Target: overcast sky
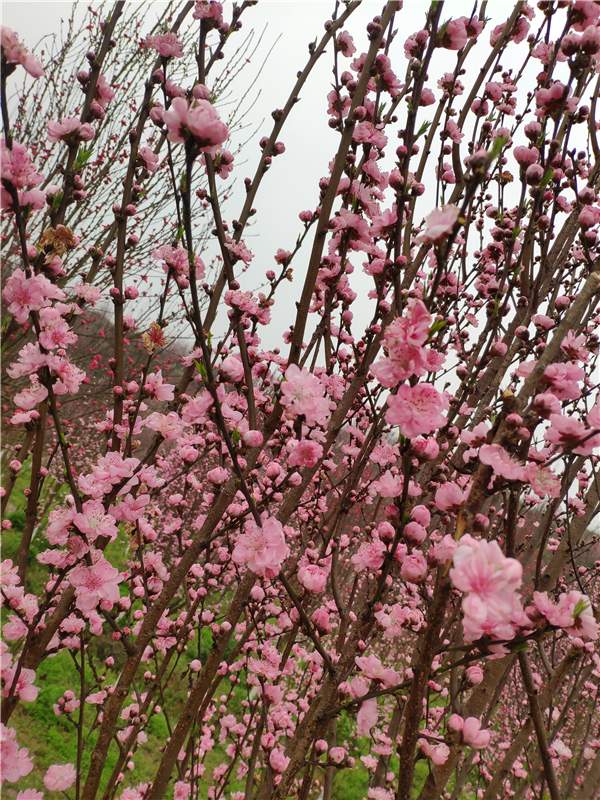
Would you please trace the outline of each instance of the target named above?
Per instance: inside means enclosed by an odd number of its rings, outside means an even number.
[[[331,87],[332,58],[325,54],[314,70],[281,136],[286,146],[286,155],[277,158],[263,183],[256,204],[258,212],[255,224],[245,240],[255,255],[248,278],[254,288],[263,281],[265,270],[273,267],[273,256],[278,247],[291,250],[301,229],[297,214],[302,209],[314,209],[318,195],[318,180],[328,172],[328,163],[335,153],[339,135],[327,128],[326,97]],[[259,0],[258,4],[244,13],[244,28],[267,29],[260,47],[251,64],[241,73],[233,87],[233,94],[245,95],[258,65],[274,45],[258,84],[260,95],[247,117],[249,130],[257,129],[256,136],[243,153],[244,164],[226,216],[236,218],[244,198],[243,177],[253,174],[258,156],[258,139],[271,131],[271,110],[283,105],[295,80],[296,72],[305,65],[308,55],[307,44],[323,33],[323,22],[330,17],[334,4],[331,0]],[[42,36],[59,30],[61,17],[67,17],[72,3],[37,0],[33,2],[21,1],[3,3],[4,23],[18,32],[28,46],[36,44]],[[409,34],[423,27],[428,4],[422,0],[406,0],[398,16],[399,33],[392,47],[392,61],[396,72],[402,79],[406,63],[402,45]],[[293,286],[285,284],[280,292],[268,345],[273,346],[280,341],[280,332],[290,324],[290,306],[299,295],[300,288],[296,280]],[[347,29],[353,34],[359,52],[366,46],[365,26],[382,8],[382,0],[363,0],[362,6],[351,16]],[[435,89],[437,78],[454,64],[455,54],[442,50],[431,70],[429,85]],[[504,0],[492,0],[487,7],[492,19],[487,30],[506,18],[512,5]],[[352,278],[353,290],[366,295],[373,283],[361,270],[362,257],[355,258],[356,271]],[[451,0],[442,19],[472,13],[472,0]],[[146,2],[149,27],[164,3]],[[486,32],[478,45],[483,59],[489,50],[489,36]],[[426,196],[423,200],[423,214],[435,206],[435,197]],[[368,303],[354,306],[355,316],[364,310],[364,321],[368,318]],[[296,274],[302,274],[306,261],[301,254],[295,265]],[[396,147],[393,139],[388,147],[390,157]],[[230,3],[225,3],[226,17],[230,15]],[[475,53],[468,60],[479,64]],[[88,4],[82,1],[79,5],[84,12]],[[431,185],[432,172],[425,180]]]

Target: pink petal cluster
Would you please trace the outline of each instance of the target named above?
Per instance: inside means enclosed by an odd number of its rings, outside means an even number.
[[[155,50],[162,58],[179,58],[183,56],[183,48],[181,42],[175,33],[170,32],[168,33],[147,36],[143,43],[144,47]]]
[[[14,729],[6,727],[4,724],[0,723],[0,763],[3,767],[0,771],[0,783],[7,782],[14,783],[30,773],[33,768],[33,763],[26,748],[19,748]]]
[[[229,132],[227,127],[220,119],[213,105],[206,100],[194,100],[190,105],[184,98],[176,97],[172,102],[170,108],[163,113],[163,119],[168,131],[168,136],[171,141],[180,143],[190,140],[202,151],[214,155],[216,147],[221,144],[228,138]]]
[[[95,131],[92,125],[88,123],[83,123],[75,116],[56,121],[50,121],[47,126],[48,134],[48,139],[53,142],[62,141],[72,142],[81,141],[89,141],[93,139],[95,135]]]
[[[552,601],[545,592],[533,592],[533,604],[536,611],[544,617],[551,625],[563,629],[572,636],[594,641],[598,639],[598,627],[589,598],[576,589],[560,595],[556,604]]]
[[[3,139],[0,144],[0,174],[2,181],[2,185],[0,189],[0,207],[8,209],[12,208],[13,198],[4,184],[6,182],[10,184],[17,190],[19,206],[39,210],[45,206],[46,194],[40,189],[36,188],[43,180],[43,176],[36,171],[27,148],[17,142],[13,142],[12,147],[8,147]]]
[[[6,282],[2,297],[8,305],[8,310],[14,317],[16,321],[22,324],[26,322],[31,311],[37,311],[50,305],[50,300],[62,300],[66,298],[63,291],[53,284],[41,273],[28,278],[21,269],[16,269],[10,276]]]
[[[450,571],[450,576],[453,586],[465,594],[462,602],[464,635],[467,641],[474,641],[484,636],[488,636],[495,639],[511,639],[524,616],[518,591],[522,580],[522,566],[517,560],[504,555],[497,542],[475,539],[468,534],[463,536],[453,558],[453,567]]]
[[[100,603],[109,610],[119,599],[119,585],[121,578],[119,571],[115,568],[101,555],[97,555],[90,566],[82,562],[69,573],[69,581],[75,589],[76,599],[75,603],[77,608],[84,613],[88,613],[96,609]]]
[[[510,455],[501,445],[496,444],[486,445],[480,446],[479,453],[479,458],[482,464],[490,466],[495,474],[508,480],[524,480],[526,475],[524,467],[514,459]]]
[[[428,372],[438,370],[444,361],[443,356],[424,346],[429,334],[432,318],[423,302],[412,298],[407,305],[406,311],[402,317],[396,319],[388,326],[384,335],[384,346],[387,356],[380,360],[372,367],[372,371],[379,382],[384,386],[390,388],[413,376],[421,376]]]
[[[283,527],[275,517],[266,517],[261,520],[260,527],[251,519],[246,523],[244,531],[238,538],[232,554],[233,562],[241,566],[245,566],[260,577],[272,579],[279,573],[281,566],[289,554],[289,548],[286,542]]]
[[[388,396],[387,405],[386,420],[389,424],[398,426],[402,435],[412,439],[422,434],[429,434],[446,425],[446,419],[443,412],[447,411],[449,402],[446,394],[438,392],[432,384],[426,383],[420,383],[415,386],[405,384],[400,386],[396,394]]]
[[[488,746],[491,738],[491,731],[482,728],[480,720],[474,717],[468,717],[464,719],[459,714],[452,714],[448,720],[448,726],[450,729],[461,733],[461,737],[464,743],[475,749],[482,749]]]
[[[50,766],[46,772],[43,779],[44,785],[49,791],[58,791],[62,792],[67,790],[74,784],[76,777],[76,773],[74,765],[69,763],[67,764],[55,764]]]
[[[19,39],[16,33],[11,29],[2,25],[0,28],[0,41],[3,59],[10,65],[22,65],[27,72],[35,79],[44,76],[44,71],[42,65],[25,47]]]
[[[330,402],[324,395],[324,388],[319,378],[308,371],[295,365],[290,365],[285,372],[285,379],[281,385],[281,403],[292,417],[303,415],[308,426],[321,425],[326,423],[330,414]]]
[[[426,243],[436,243],[448,237],[452,232],[459,216],[459,209],[453,205],[448,205],[433,210],[427,217],[425,221],[425,228],[421,236],[416,240]]]

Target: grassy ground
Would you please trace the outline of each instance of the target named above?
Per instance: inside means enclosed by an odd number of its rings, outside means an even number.
[[[16,797],[18,789],[31,788],[43,789],[42,778],[49,765],[56,763],[77,763],[77,738],[75,726],[66,715],[56,716],[53,707],[68,687],[76,690],[79,685],[79,673],[70,652],[64,651],[44,660],[37,671],[36,683],[40,694],[34,703],[21,703],[11,718],[11,724],[16,730],[20,746],[28,748],[34,762],[34,771],[16,786],[4,786],[4,797],[11,800]],[[163,713],[153,716],[147,729],[148,741],[138,748],[134,757],[135,768],[126,774],[124,785],[129,786],[152,780],[156,770],[159,753],[168,736],[168,725]],[[334,782],[334,800],[364,800],[368,786],[368,773],[359,760],[360,755],[369,752],[368,741],[364,740],[359,752],[353,753],[357,760],[355,768],[336,771]],[[14,559],[24,524],[25,497],[22,490],[26,484],[26,476],[20,479],[12,499],[8,516],[14,528],[2,534],[2,558]],[[46,569],[37,562],[36,555],[48,546],[43,536],[39,535],[32,542],[28,570],[29,591],[41,592],[46,579]],[[175,720],[187,693],[187,680],[172,681],[165,703]],[[89,758],[96,737],[88,730],[95,714],[95,707],[85,703],[85,732],[82,753],[83,775],[87,773]],[[107,557],[117,568],[123,568],[127,560],[128,540],[126,535],[121,534],[107,549]],[[199,797],[206,799],[213,768],[224,760],[224,749],[218,744],[207,758],[205,777]],[[121,656],[121,651],[106,634],[93,642],[98,656],[104,659],[107,655]],[[117,748],[114,744],[109,751],[103,775],[104,786],[117,760]],[[246,694],[241,684],[231,696],[230,705],[232,713],[239,712],[241,702]],[[427,775],[428,769],[424,761],[419,761],[415,778],[415,793],[419,790]],[[342,741],[349,721],[341,719],[338,730],[338,741]],[[108,685],[116,680],[117,673],[106,669],[105,674]],[[188,658],[194,658],[197,652],[197,644],[191,643]],[[243,784],[232,782],[230,792],[242,790]],[[211,642],[204,640],[201,644],[200,651],[208,649]],[[229,684],[223,684],[223,692],[229,692]],[[393,759],[391,769],[398,768]]]

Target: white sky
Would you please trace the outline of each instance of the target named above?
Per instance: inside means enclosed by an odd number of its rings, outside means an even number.
[[[257,212],[252,230],[248,230],[245,240],[255,256],[244,284],[253,289],[263,283],[265,270],[275,267],[273,256],[278,247],[292,250],[301,227],[297,214],[302,209],[314,209],[318,196],[318,180],[328,174],[328,163],[335,153],[339,136],[327,126],[326,97],[331,87],[332,57],[326,53],[311,75],[281,135],[287,152],[276,159],[262,184],[256,204]],[[261,95],[247,117],[249,131],[258,128],[254,142],[249,143],[241,156],[245,163],[237,173],[237,185],[224,215],[229,219],[237,217],[244,200],[243,178],[254,173],[259,151],[257,146],[259,138],[271,132],[271,110],[284,105],[295,80],[296,72],[304,66],[308,57],[307,44],[323,34],[323,22],[331,16],[334,0],[259,0],[258,4],[244,13],[244,28],[267,29],[259,53],[233,86],[233,95],[243,96],[259,64],[277,39],[258,84]],[[58,31],[61,17],[68,16],[72,3],[47,0],[13,1],[2,4],[3,23],[16,30],[27,46],[33,47],[45,34]],[[273,323],[264,343],[271,348],[281,343],[280,334],[290,324],[295,302],[302,288],[298,277],[305,270],[307,245],[293,263],[296,278],[292,286],[286,282],[280,287],[273,313]],[[399,31],[391,51],[393,68],[402,81],[406,65],[402,44],[409,34],[423,27],[429,3],[424,0],[406,0],[397,18]],[[365,26],[382,8],[382,0],[365,0],[351,17],[347,27],[354,37],[358,54],[367,47]],[[489,30],[508,16],[513,4],[504,0],[492,0],[488,5],[488,15],[492,17],[478,47],[480,54],[473,52],[469,58],[473,70],[489,52]],[[439,94],[436,85],[439,75],[454,68],[456,54],[441,50],[431,71],[429,85]],[[352,258],[355,267],[352,288],[364,297],[372,286],[372,280],[363,274],[360,254]],[[471,14],[473,3],[469,0],[447,0],[442,18]],[[356,318],[366,322],[370,315],[370,304],[359,300],[352,306]],[[154,20],[155,13],[165,4],[146,2],[149,26]],[[426,194],[422,201],[423,215],[435,207],[435,197]],[[389,156],[393,155],[397,140],[389,133]],[[231,15],[230,2],[225,2],[225,17]],[[425,179],[426,186],[433,176],[433,170]],[[83,12],[89,3],[79,2]],[[405,107],[401,106],[399,128]],[[435,105],[425,110],[426,118]],[[468,73],[463,80],[468,87]]]

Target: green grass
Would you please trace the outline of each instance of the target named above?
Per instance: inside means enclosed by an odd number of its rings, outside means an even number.
[[[38,669],[35,682],[40,694],[34,703],[20,703],[11,720],[21,747],[27,747],[34,762],[34,770],[16,786],[4,786],[4,798],[14,800],[19,789],[28,788],[43,789],[43,776],[49,765],[57,763],[77,763],[77,736],[75,726],[65,715],[56,716],[53,707],[67,688],[78,694],[79,673],[69,652],[63,650],[54,656],[46,658]],[[149,740],[136,748],[133,759],[135,766],[132,771],[126,770],[122,787],[151,781],[155,774],[161,750],[169,735],[165,715],[161,712],[152,716],[145,730]],[[352,753],[356,760],[354,768],[336,770],[333,788],[333,800],[364,800],[368,787],[369,773],[359,760],[371,750],[369,740],[365,738],[357,742]],[[14,559],[25,523],[25,497],[23,490],[29,482],[25,468],[17,482],[6,517],[12,521],[12,529],[2,534],[2,558]],[[42,533],[33,538],[28,561],[27,590],[42,594],[47,577],[47,569],[37,561],[36,556],[49,545]],[[106,634],[92,640],[95,662],[99,663],[112,654],[116,660],[115,670],[103,669],[106,686],[116,682],[124,651]],[[182,675],[176,676],[167,689],[165,700],[172,721],[176,721],[187,694],[188,682]],[[125,569],[129,555],[130,537],[120,528],[118,537],[106,549],[106,556],[118,569]],[[83,775],[87,774],[90,755],[95,743],[95,732],[89,730],[96,713],[96,706],[85,704],[84,714],[85,726],[82,759]],[[206,799],[213,769],[226,759],[223,746],[217,744],[206,758],[204,781],[200,788],[200,798]],[[213,644],[210,629],[204,627],[200,637],[189,643],[185,659],[199,657],[204,661]],[[241,703],[247,696],[244,677],[242,673],[230,699],[227,710],[239,717],[243,709]],[[354,722],[345,714],[338,721],[337,742],[351,741]],[[103,772],[101,790],[105,786],[118,757],[117,746],[113,744],[108,753]],[[428,775],[429,768],[423,759],[416,764],[414,791],[417,795]],[[224,800],[233,792],[243,790],[244,783],[235,779],[235,770]],[[216,695],[229,693],[232,684],[225,680]],[[396,773],[398,766],[395,755],[390,762],[390,769]],[[60,502],[63,491],[57,495],[56,502]]]

